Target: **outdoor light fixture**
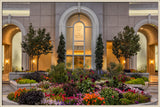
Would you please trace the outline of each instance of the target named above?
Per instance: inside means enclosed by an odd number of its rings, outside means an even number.
[[[32,60],[32,63],[35,63],[35,60]]]
[[[143,30],[143,28],[140,28],[140,30]]]
[[[153,64],[155,62],[152,60],[150,60],[150,64]]]
[[[9,62],[8,58],[7,60],[6,58],[5,63],[8,64]]]
[[[125,64],[126,62],[124,59],[123,63]]]

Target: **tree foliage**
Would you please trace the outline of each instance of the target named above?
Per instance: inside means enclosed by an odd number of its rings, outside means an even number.
[[[58,58],[57,62],[58,64],[66,62],[65,61],[65,52],[66,54],[65,46],[65,42],[63,34],[61,33],[59,44],[57,51],[58,55]]]
[[[116,35],[113,40],[113,48],[112,46],[113,53],[117,58],[120,63],[120,59],[118,58],[123,57],[126,59],[124,60],[126,60],[132,56],[136,55],[139,50],[140,52],[140,44],[139,42],[140,38],[138,34],[135,34],[135,32],[133,28],[133,27],[126,26],[126,28],[125,26],[123,32],[119,32],[117,37]]]
[[[96,45],[95,56],[96,60],[95,58],[96,68],[96,70],[101,70],[103,65],[102,62],[103,64],[103,58],[104,48],[102,38],[100,33],[99,36],[97,39]]]
[[[52,52],[53,45],[50,42],[50,40],[51,38],[49,33],[46,33],[46,32],[45,28],[41,29],[39,27],[38,31],[34,30],[33,26],[32,28],[32,23],[29,27],[29,33],[24,37],[27,38],[22,43],[22,47],[25,53],[26,52],[30,57],[30,55],[32,56],[36,56],[37,58],[37,70],[38,72],[39,59],[42,54],[46,54],[45,55],[49,53],[53,53]],[[30,53],[28,52],[31,51]]]
[[[30,56],[31,61],[34,55],[34,45],[35,47],[34,42],[34,38],[36,34],[36,32],[33,27],[31,23],[29,27],[29,32],[27,34],[24,38],[24,41],[23,39],[21,46],[22,44],[22,49],[24,53],[28,54],[29,58]],[[31,64],[30,62],[30,66],[31,68]]]

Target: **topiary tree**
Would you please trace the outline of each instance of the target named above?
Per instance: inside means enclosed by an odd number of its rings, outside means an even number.
[[[58,55],[58,58],[57,63],[59,64],[60,63],[64,63],[65,61],[65,52],[66,54],[65,46],[65,42],[63,34],[61,33],[59,44],[57,51]]]
[[[34,45],[35,47],[34,42],[34,38],[36,34],[36,32],[33,27],[31,23],[30,22],[29,31],[25,37],[24,36],[24,40],[23,40],[21,45],[22,45],[23,52],[27,54],[28,54],[29,58],[30,56],[31,61],[34,55]],[[30,71],[31,69],[31,62],[30,64]]]
[[[96,45],[95,56],[96,60],[95,58],[96,67],[96,71],[97,69],[98,71],[102,69],[103,63],[102,65],[103,61],[103,57],[104,49],[103,51],[104,48],[102,38],[100,33],[99,36],[97,39]]]
[[[133,27],[126,26],[125,28],[124,26],[124,30],[123,32],[119,32],[117,38],[116,35],[113,39],[113,48],[112,46],[113,53],[117,58],[119,61],[120,62],[119,58],[122,57],[124,57],[126,62],[125,64],[125,68],[126,70],[128,66],[129,68],[129,63],[127,63],[127,59],[131,57],[132,56],[136,55],[139,50],[140,52],[140,44],[139,42],[140,38],[138,34],[135,34],[135,32],[133,28]]]

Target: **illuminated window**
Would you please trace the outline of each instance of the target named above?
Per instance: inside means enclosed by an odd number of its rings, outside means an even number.
[[[86,16],[82,14],[73,14],[68,20],[66,24],[66,63],[67,67],[71,69],[80,68],[84,68],[88,69],[91,68],[91,42],[92,28],[90,19]]]

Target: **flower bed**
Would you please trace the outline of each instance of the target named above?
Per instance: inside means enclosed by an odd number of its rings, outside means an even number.
[[[40,76],[39,74],[33,74],[36,76],[29,75],[25,76],[26,78],[35,80],[39,83],[34,88],[26,89],[19,89],[14,93],[10,93],[8,96],[9,99],[18,102],[19,104],[46,105],[126,105],[135,104],[146,103],[151,101],[151,95],[148,93],[138,88],[136,88],[123,84],[127,81],[131,80],[131,79],[123,74],[118,75],[114,76],[112,73],[112,77],[108,77],[108,80],[104,82],[104,80],[99,82],[95,82],[97,81],[99,77],[95,76],[97,75],[94,71],[90,70],[86,71],[87,72],[80,71],[76,71],[79,75],[76,74],[72,72],[66,73],[69,74],[70,75],[63,76],[66,78],[62,78],[61,75],[54,73],[57,71],[65,74],[66,72],[64,68],[61,66],[54,66],[53,72],[51,71],[50,70],[49,75],[44,75]],[[62,83],[59,79],[63,80],[63,82]],[[52,76],[56,77],[57,78],[52,78]],[[42,77],[41,79],[39,78]]]
[[[28,101],[27,98],[25,101],[25,97],[22,97],[22,95],[27,97],[28,99],[29,95],[33,95],[33,97],[36,97],[32,99],[34,99],[38,98],[36,96],[39,95],[38,93],[43,93],[43,95],[41,95],[42,99],[39,98],[40,99],[36,102],[29,103],[29,102],[27,104],[54,105],[121,105],[136,104],[149,102],[151,101],[151,97],[148,93],[138,89],[139,88],[133,88],[129,86],[126,85],[120,88],[108,87],[108,85],[106,85],[110,83],[106,82],[103,86],[96,87],[95,82],[95,81],[89,78],[85,77],[83,79],[83,76],[80,80],[76,81],[71,80],[64,84],[51,83],[47,81],[43,81],[38,84],[37,83],[37,88],[23,89],[19,89],[14,93],[9,94],[8,97],[9,99],[17,102],[21,104],[26,104],[26,101]],[[36,93],[38,95],[34,96]],[[26,93],[27,94],[22,94],[22,93]]]

